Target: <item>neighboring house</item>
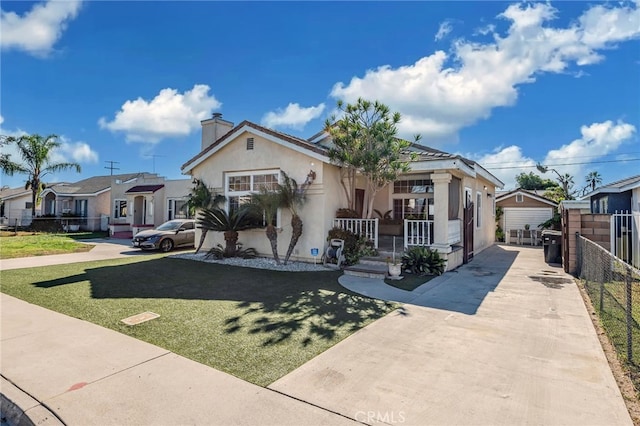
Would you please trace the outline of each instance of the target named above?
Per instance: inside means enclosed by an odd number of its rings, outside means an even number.
[[[304,226],[304,232],[296,247],[293,258],[312,261],[311,250],[316,247],[323,252],[329,230],[336,225],[350,229],[361,229],[376,245],[378,241],[378,219],[335,219],[336,211],[348,206],[341,182],[340,168],[329,161],[328,151],[331,141],[327,134],[321,132],[306,140],[244,121],[236,126],[215,113],[213,118],[202,121],[202,139],[201,152],[182,165],[182,172],[202,181],[214,191],[227,197],[227,208],[233,208],[247,201],[251,193],[263,187],[270,188],[279,180],[283,171],[299,182],[311,182],[307,192],[307,201],[300,213]],[[453,269],[493,243],[495,234],[495,187],[502,187],[503,183],[475,162],[462,157],[414,144],[409,151],[417,153],[417,159],[411,163],[411,171],[378,193],[373,207],[382,212],[391,211],[392,218],[404,224],[398,230],[405,247],[413,245],[427,245],[437,249],[448,258],[448,269]],[[240,233],[240,241],[246,247],[254,247],[260,254],[268,255],[271,251],[263,230],[251,230]],[[285,248],[288,244],[291,232],[289,212],[283,210],[278,213],[279,247]],[[208,248],[224,242],[220,233],[208,233],[204,247]],[[356,201],[360,210],[364,200],[364,181],[360,177],[357,182]]]
[[[557,203],[534,192],[522,189],[516,189],[508,192],[499,194],[496,199],[496,206],[502,208],[503,212],[499,225],[504,231],[507,239],[506,242],[510,242],[510,239],[514,232],[525,230],[527,228],[534,230],[540,229],[540,225],[553,217],[554,213],[557,209]]]
[[[31,190],[25,190],[24,187],[16,188],[10,188],[5,186],[0,189],[0,225],[23,226],[27,226],[31,223],[32,201],[32,194]]]
[[[620,258],[640,268],[640,174],[605,185],[585,195],[582,200],[588,200],[592,214],[604,214],[611,215],[610,222],[610,236],[611,252]]]
[[[40,215],[60,217],[65,222],[79,224],[80,229],[92,231],[110,229],[112,233],[121,231],[128,232],[136,231],[136,227],[143,228],[157,226],[170,218],[186,216],[185,204],[190,192],[191,183],[188,179],[168,180],[154,173],[139,172],[133,173],[92,177],[73,183],[61,183],[51,185],[41,193],[42,202],[40,208]]]
[[[115,178],[126,180],[135,178],[139,173],[132,173],[110,176],[97,176],[70,183],[62,183],[52,184],[43,191],[40,196],[42,200],[39,211],[41,216],[53,216],[60,217],[64,220],[79,225],[80,229],[92,231],[101,230],[107,230],[108,218],[110,211],[110,196],[112,181]]]
[[[148,174],[142,174],[128,180],[120,179],[114,179],[111,188],[111,207],[110,230],[112,234],[118,232],[130,232],[134,234],[141,230],[156,227],[168,220],[191,217],[187,204],[192,186],[191,179],[169,180],[159,176]]]

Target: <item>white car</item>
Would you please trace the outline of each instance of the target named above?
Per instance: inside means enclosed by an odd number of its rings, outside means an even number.
[[[154,229],[142,231],[136,234],[132,240],[133,246],[137,248],[150,250],[159,249],[164,252],[168,252],[177,247],[194,246],[195,238],[195,220],[191,219],[177,219],[166,222]]]

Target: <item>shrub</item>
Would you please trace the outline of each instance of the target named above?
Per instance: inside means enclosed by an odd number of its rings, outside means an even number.
[[[61,223],[59,219],[54,216],[47,215],[45,216],[34,218],[31,224],[28,228],[31,231],[35,232],[58,233],[63,232],[63,228]]]
[[[341,208],[336,211],[336,218],[361,218],[360,214],[356,211],[352,209],[346,208]]]
[[[498,225],[496,229],[495,234],[496,241],[500,242],[504,242],[505,240],[505,233],[503,229]]]
[[[441,257],[437,250],[433,250],[428,247],[422,246],[415,246],[408,249],[402,256],[402,270],[411,270],[411,273],[418,275],[425,275],[429,274],[434,275],[440,275],[444,272],[446,260]]]
[[[235,252],[233,256],[225,256],[225,248],[221,244],[217,244],[217,246],[210,249],[205,255],[205,259],[209,259],[211,258],[219,260],[228,257],[239,257],[245,259],[251,259],[257,257],[257,252],[254,248],[242,249],[242,245],[238,244]]]
[[[357,263],[361,257],[376,255],[377,253],[371,242],[364,237],[338,227],[333,227],[328,234],[327,241],[334,239],[340,239],[345,241],[343,253],[346,265],[352,265]]]

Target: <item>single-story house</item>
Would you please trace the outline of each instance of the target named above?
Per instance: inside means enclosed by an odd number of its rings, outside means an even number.
[[[640,174],[602,186],[585,195],[582,199],[589,201],[591,214],[606,214],[611,215],[610,224],[611,252],[620,258],[636,266],[640,265]]]
[[[190,214],[187,204],[192,186],[191,179],[169,180],[157,175],[144,173],[128,180],[114,179],[111,188],[111,204],[110,227],[111,234],[123,232],[130,232],[134,234],[141,230],[155,227],[169,220],[181,218],[189,218]]]
[[[32,194],[31,190],[25,190],[24,187],[12,188],[5,186],[0,189],[0,221],[2,225],[21,226],[27,226],[31,223],[32,205]]]
[[[508,192],[499,194],[496,199],[496,207],[501,207],[503,212],[499,225],[505,233],[506,242],[511,242],[514,235],[523,235],[522,231],[529,229],[534,230],[540,229],[540,225],[552,218],[558,207],[557,203],[534,192],[518,188]]]
[[[335,226],[351,229],[359,229],[377,245],[380,219],[336,219],[336,210],[347,207],[346,195],[342,189],[340,168],[329,160],[328,151],[332,139],[322,131],[308,139],[303,139],[245,121],[236,126],[216,113],[212,118],[202,121],[201,151],[182,166],[182,172],[202,181],[214,191],[227,197],[227,207],[243,203],[251,193],[278,181],[283,171],[299,182],[310,181],[307,193],[307,201],[299,213],[304,223],[304,231],[292,256],[300,260],[313,261],[312,249],[324,250],[329,230]],[[377,194],[373,207],[381,212],[390,212],[392,219],[403,224],[396,231],[406,247],[414,245],[427,245],[439,250],[448,260],[448,269],[452,269],[469,260],[477,253],[495,242],[495,188],[503,186],[502,182],[474,161],[416,144],[409,149],[418,156],[411,164],[411,170]],[[262,229],[240,232],[240,241],[245,248],[253,247],[262,255],[268,255],[272,252]],[[287,247],[291,233],[290,216],[285,210],[277,214],[278,240],[279,247]],[[209,248],[223,242],[223,237],[217,233],[208,233],[203,247]],[[360,205],[364,199],[364,181],[360,177],[356,183],[356,199]]]

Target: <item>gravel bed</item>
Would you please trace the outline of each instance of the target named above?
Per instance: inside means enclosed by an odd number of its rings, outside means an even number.
[[[261,269],[265,269],[281,271],[294,272],[324,271],[333,270],[320,264],[315,265],[311,263],[290,261],[287,265],[277,265],[273,259],[269,258],[256,258],[252,259],[232,258],[228,258],[219,260],[215,259],[205,259],[205,254],[184,253],[182,254],[171,255],[171,257],[211,263],[215,263],[229,265]]]

